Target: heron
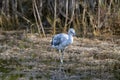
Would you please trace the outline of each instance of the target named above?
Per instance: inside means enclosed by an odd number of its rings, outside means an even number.
[[[60,55],[61,53],[60,57],[60,61],[63,65],[63,61],[64,51],[69,45],[73,43],[73,36],[75,36],[75,34],[76,34],[74,29],[72,28],[69,29],[67,35],[66,33],[62,33],[54,35],[51,42],[52,47],[58,50],[59,52]]]

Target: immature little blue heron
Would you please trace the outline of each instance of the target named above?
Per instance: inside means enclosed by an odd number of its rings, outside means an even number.
[[[59,54],[61,52],[60,62],[63,64],[63,59],[64,51],[66,47],[73,43],[73,37],[75,34],[75,30],[72,28],[71,27],[68,31],[68,34],[62,33],[56,35],[52,38],[52,42],[51,43],[52,47],[57,49],[58,51],[59,49]]]

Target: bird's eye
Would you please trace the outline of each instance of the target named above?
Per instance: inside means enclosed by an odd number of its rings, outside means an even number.
[[[71,30],[70,33],[73,33]]]
[[[70,32],[72,33],[74,31],[71,30]]]
[[[72,30],[70,33],[74,34],[74,32]]]

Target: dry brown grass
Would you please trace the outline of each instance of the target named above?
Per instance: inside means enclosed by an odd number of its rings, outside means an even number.
[[[43,38],[39,38],[37,34],[27,34],[26,37],[23,35],[12,35],[6,36],[1,34],[3,38],[5,39],[0,42],[0,68],[1,70],[0,79],[5,80],[11,80],[9,79],[16,80],[62,80],[111,80],[119,80],[120,78],[119,76],[120,72],[120,46],[114,42],[108,41],[102,41],[95,39],[78,38],[74,38],[74,43],[67,48],[65,52],[64,59],[64,65],[60,66],[59,56],[60,56],[57,51],[51,48],[50,43],[51,37]],[[116,39],[116,41],[118,40],[120,39]]]

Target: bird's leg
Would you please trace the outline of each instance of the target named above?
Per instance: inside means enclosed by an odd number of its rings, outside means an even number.
[[[60,59],[61,64],[63,64],[63,55],[62,50],[59,49]]]
[[[61,62],[63,65],[63,62],[64,50],[61,50]]]
[[[61,50],[59,49],[60,61],[62,64],[61,52]]]

